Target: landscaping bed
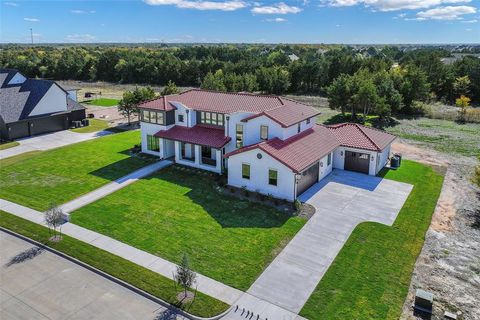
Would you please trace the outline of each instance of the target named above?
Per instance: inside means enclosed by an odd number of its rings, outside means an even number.
[[[41,211],[46,210],[52,201],[60,205],[91,191],[153,162],[153,158],[137,157],[131,157],[129,149],[139,142],[141,134],[137,131],[131,131],[123,133],[115,134],[47,151],[27,153],[1,160],[0,185],[0,198],[8,200]]]
[[[290,216],[271,207],[225,194],[222,190],[216,187],[215,174],[177,166],[173,166],[162,170],[72,213],[71,222],[106,235],[179,264],[183,252],[188,254],[192,267],[195,271],[242,290],[246,290],[273,259],[304,224],[306,219]]]
[[[193,303],[182,305],[178,303],[176,297],[178,292],[183,289],[175,287],[175,283],[171,280],[156,273],[110,253],[70,237],[66,235],[62,235],[62,240],[58,242],[49,241],[51,234],[47,228],[15,216],[0,210],[0,226],[39,242],[45,245],[68,255],[130,284],[188,312],[195,315],[205,317],[211,317],[219,314],[227,309],[228,305],[207,295],[198,292]]]
[[[392,227],[370,222],[361,224],[355,229],[342,249],[301,311],[301,315],[313,320],[318,319],[399,319],[404,301],[408,291],[414,265],[423,245],[426,232],[428,228],[442,188],[443,175],[429,166],[403,159],[401,169],[394,171],[385,169],[381,173],[385,178],[414,185],[413,189]]]

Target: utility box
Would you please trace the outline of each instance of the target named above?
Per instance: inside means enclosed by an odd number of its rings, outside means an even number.
[[[417,288],[415,296],[414,309],[431,314],[432,312],[434,295],[431,293]]]

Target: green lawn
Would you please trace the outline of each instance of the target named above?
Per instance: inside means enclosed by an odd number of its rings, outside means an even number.
[[[215,189],[213,179],[209,174],[179,167],[169,167],[147,178],[141,180],[71,214],[71,222],[111,237],[174,262],[179,263],[183,251],[189,255],[194,270],[239,289],[246,290],[279,251],[282,245],[286,244],[305,223],[303,219],[296,217],[290,217],[272,208],[223,194]]]
[[[123,133],[113,134],[108,136],[52,150],[25,154],[5,159],[0,161],[0,197],[41,211],[46,210],[51,202],[62,204],[112,181],[148,164],[152,161],[129,156],[128,149],[140,142],[140,131],[131,131]]]
[[[118,105],[119,101],[118,99],[108,98],[100,98],[91,100],[85,101],[82,102],[82,103],[90,105],[98,106],[109,107]]]
[[[390,227],[376,223],[363,223],[356,228],[301,311],[301,315],[313,320],[320,319],[398,319],[407,294],[414,265],[423,245],[425,234],[429,226],[443,183],[443,175],[428,166],[415,162],[404,160],[400,169],[396,171],[383,171],[385,178],[413,184],[414,188],[399,214],[393,226]]]
[[[0,143],[0,150],[3,150],[11,148],[19,145],[19,142],[13,141],[9,142],[4,142]]]
[[[173,281],[158,274],[110,253],[65,235],[63,235],[63,240],[57,243],[48,241],[50,237],[48,229],[42,226],[33,223],[0,210],[0,226],[42,243],[92,266],[126,282],[172,304],[184,309],[193,314],[204,317],[210,317],[219,314],[228,308],[228,305],[204,294],[198,293],[194,303],[190,305],[179,305],[176,301],[176,294],[175,285]]]
[[[89,119],[89,126],[82,127],[80,128],[70,129],[70,131],[80,133],[84,133],[95,132],[103,130],[108,128],[109,127],[108,122],[104,120],[94,119]]]

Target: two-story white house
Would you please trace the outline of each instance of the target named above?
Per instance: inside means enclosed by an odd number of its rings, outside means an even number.
[[[391,144],[395,137],[385,132],[356,124],[348,123],[330,126],[317,125],[314,118],[320,113],[312,107],[283,97],[251,94],[247,93],[228,93],[194,89],[178,94],[165,96],[139,104],[143,152],[155,155],[162,159],[171,157],[177,163],[215,172],[221,174],[227,171],[229,185],[240,187],[292,201],[299,195],[331,172],[333,168],[357,171],[372,175],[376,175],[387,162]]]

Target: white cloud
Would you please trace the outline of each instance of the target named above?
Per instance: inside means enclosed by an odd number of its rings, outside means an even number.
[[[470,20],[460,21],[463,23],[476,23],[479,21],[477,19],[474,19]]]
[[[18,4],[14,2],[4,2],[4,5],[16,7],[18,6]]]
[[[75,9],[70,11],[72,12],[70,13],[79,14],[92,14],[97,12],[93,10],[83,10]]]
[[[476,13],[476,8],[469,6],[447,6],[443,7],[439,7],[423,11],[417,13],[417,20],[457,20],[462,19],[462,15],[471,14]]]
[[[146,4],[153,5],[174,5],[179,8],[191,9],[202,10],[214,10],[229,11],[233,11],[244,8],[248,5],[243,1],[239,0],[217,1],[209,1],[179,0],[144,0]]]
[[[40,20],[36,18],[25,17],[24,20],[30,22],[39,22]]]
[[[96,39],[96,37],[92,35],[88,34],[75,34],[71,35],[67,35],[64,39],[70,42],[90,42]]]
[[[271,19],[265,19],[265,21],[270,22],[286,22],[289,20],[279,17]]]
[[[358,5],[362,4],[368,7],[372,7],[376,10],[383,11],[392,11],[406,9],[412,10],[419,9],[424,9],[444,4],[467,3],[473,0],[323,0],[323,2],[328,4],[328,5],[337,7]]]
[[[252,8],[251,12],[255,14],[281,14],[298,13],[302,11],[302,9],[298,7],[294,6],[290,6],[282,2],[269,6],[257,6],[253,8]]]

